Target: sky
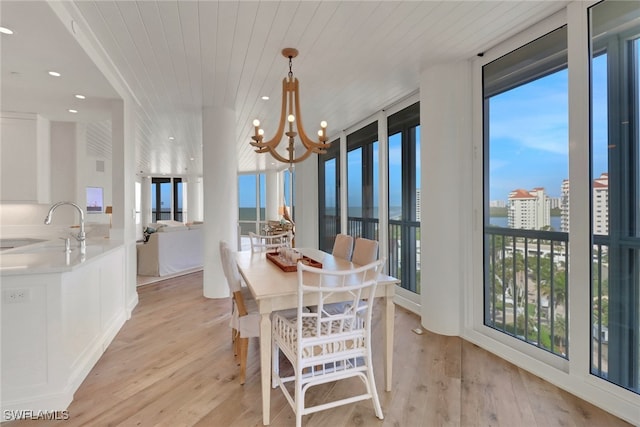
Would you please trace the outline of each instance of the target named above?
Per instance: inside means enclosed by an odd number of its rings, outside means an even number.
[[[490,127],[489,174],[490,200],[507,200],[509,193],[516,189],[530,190],[542,186],[550,197],[559,197],[563,179],[568,179],[568,71],[565,69],[490,98]],[[606,57],[602,55],[594,60],[593,68],[594,82],[593,92],[594,102],[594,114],[593,173],[596,177],[607,170],[606,133],[606,88],[604,84]]]

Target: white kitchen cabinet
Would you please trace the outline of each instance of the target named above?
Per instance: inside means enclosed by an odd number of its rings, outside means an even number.
[[[18,113],[7,113],[3,112],[0,117],[0,201],[5,202],[38,203],[50,203],[50,169],[50,124],[48,120],[36,114]]]
[[[74,394],[125,322],[128,316],[125,301],[125,247],[105,240],[103,248],[93,244],[87,247],[106,251],[89,251],[84,261],[79,262],[77,252],[71,254],[72,263],[65,264],[65,253],[61,251],[3,255],[4,258],[16,257],[16,262],[24,264],[25,269],[7,267],[8,260],[4,260],[0,270],[0,333],[1,337],[0,356],[2,362],[0,369],[2,401],[0,411],[35,411],[42,410],[59,411],[66,410],[71,402]]]

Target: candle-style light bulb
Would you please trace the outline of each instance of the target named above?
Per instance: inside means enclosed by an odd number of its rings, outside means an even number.
[[[259,129],[258,132],[259,135],[262,136],[264,135],[264,131],[263,129]]]
[[[295,116],[293,114],[289,114],[287,118],[287,120],[291,123],[295,121]]]
[[[322,137],[323,135],[323,130],[318,130],[318,132],[317,132],[319,137]]]
[[[255,127],[259,127],[260,123],[261,122],[257,119],[254,119],[253,122],[253,126]]]
[[[322,127],[320,128],[326,129],[327,125],[327,122],[325,121],[321,121],[320,126]]]

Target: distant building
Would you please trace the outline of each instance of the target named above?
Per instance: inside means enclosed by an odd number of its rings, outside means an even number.
[[[561,203],[562,199],[561,197],[551,197],[549,198],[550,202],[550,207],[551,209],[555,209],[560,208]]]
[[[416,191],[416,221],[419,222],[420,222],[421,218],[421,195],[420,188],[417,188]]]
[[[492,207],[505,208],[507,204],[506,201],[502,200],[492,200],[494,201],[490,201],[490,205],[488,206]]]
[[[561,213],[561,229],[560,231],[568,233],[569,229],[569,197],[570,193],[569,188],[569,180],[565,179],[562,183],[561,190],[561,203],[560,207]]]
[[[592,226],[594,234],[608,235],[608,173],[602,173],[599,177],[594,180],[592,184],[592,214],[593,222]],[[562,184],[561,210],[561,232],[569,232],[569,211],[569,201],[570,187],[569,180],[565,179]]]
[[[608,173],[602,173],[599,178],[595,179],[592,186],[592,200],[593,206],[592,210],[593,226],[593,234],[608,235]]]
[[[508,224],[510,228],[523,229],[533,229],[538,230],[546,227],[550,227],[550,203],[549,198],[545,193],[544,188],[539,187],[529,191],[521,189],[514,190],[509,194],[508,203]]]

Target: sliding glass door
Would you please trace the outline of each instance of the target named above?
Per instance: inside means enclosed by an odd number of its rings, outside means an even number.
[[[372,123],[347,136],[347,200],[348,216],[347,233],[355,238],[362,237],[378,241],[378,208],[379,174],[377,122]]]
[[[617,2],[605,1],[591,8],[590,13],[592,46],[591,77],[592,94],[591,167],[593,173],[591,210],[593,247],[591,301],[592,373],[627,389],[640,393],[640,112],[640,5],[636,2]]]

